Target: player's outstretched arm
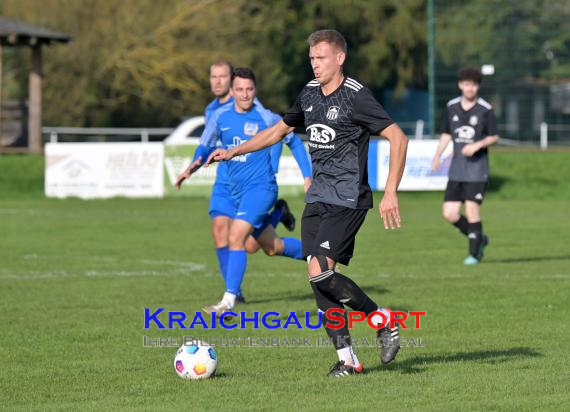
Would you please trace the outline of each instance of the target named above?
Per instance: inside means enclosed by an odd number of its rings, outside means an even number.
[[[438,146],[435,153],[434,157],[432,161],[432,171],[436,171],[440,167],[441,161],[441,157],[446,148],[450,142],[451,140],[451,135],[447,133],[442,133],[440,137]]]
[[[188,178],[196,171],[199,169],[202,164],[202,158],[200,155],[196,160],[191,163],[182,173],[178,175],[175,185],[176,189],[180,190],[182,183]]]
[[[294,130],[294,128],[286,124],[281,120],[271,127],[264,130],[257,134],[250,140],[238,146],[228,150],[218,149],[213,152],[208,158],[206,162],[206,166],[213,162],[230,160],[234,157],[263,149],[272,145],[278,142],[286,135]]]
[[[383,198],[379,206],[380,215],[384,223],[385,229],[392,229],[399,228],[401,224],[401,220],[398,200],[397,195],[397,190],[403,174],[405,165],[408,140],[404,133],[397,124],[393,124],[381,131],[380,135],[390,142],[390,152],[389,171]]]

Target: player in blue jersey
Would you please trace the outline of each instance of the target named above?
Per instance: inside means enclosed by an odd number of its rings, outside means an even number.
[[[307,192],[312,182],[311,171],[311,166],[307,156],[303,142],[296,134],[291,133],[282,140],[271,147],[271,168],[274,174],[277,175],[283,147],[283,143],[286,143],[297,162],[304,179],[304,192]],[[289,211],[287,203],[283,199],[279,199],[276,204],[274,209],[269,218],[271,226],[276,227],[280,217],[287,228],[285,221],[288,213],[293,219],[293,224],[295,223],[293,215]],[[257,252],[261,247],[260,243],[251,235],[246,242],[246,251],[251,254]],[[256,98],[255,102],[260,105]]]
[[[236,206],[230,190],[226,164],[220,164],[217,170],[215,182],[212,189],[209,210],[212,222],[212,236],[214,240],[221,275],[225,282],[227,270],[229,228]],[[230,85],[233,68],[230,62],[226,60],[219,60],[210,66],[210,82],[211,90],[215,97],[205,110],[206,122],[216,110],[227,105],[233,104],[234,100],[231,94]],[[295,219],[286,202],[280,198],[269,218],[270,224],[275,228],[281,221],[290,232],[294,229]],[[189,177],[201,165],[213,148],[200,144],[197,149],[191,165],[178,177],[176,185],[179,189],[182,181]],[[298,149],[303,143],[297,138],[293,143],[297,150],[292,147],[293,153],[298,161],[302,162],[307,156],[302,146],[302,153]],[[310,164],[306,160],[303,172],[306,189],[310,183]],[[260,248],[254,238],[249,238],[247,245],[247,251],[252,254]],[[273,150],[275,171],[276,173],[281,150],[280,146],[277,152],[277,147]],[[246,302],[240,290],[238,297],[238,302]]]
[[[204,312],[220,314],[234,308],[246,267],[246,241],[251,234],[256,239],[262,249],[270,256],[281,255],[301,260],[301,243],[298,239],[278,237],[270,221],[269,213],[277,198],[277,185],[275,176],[278,164],[277,156],[282,150],[281,144],[264,151],[238,158],[226,164],[231,195],[236,205],[230,225],[229,236],[228,265],[226,279],[226,293],[218,304],[205,307]],[[271,126],[280,120],[279,116],[264,108],[255,98],[255,76],[250,69],[235,69],[232,81],[233,104],[226,105],[217,110],[210,118],[201,138],[201,145],[211,151],[219,142],[226,147],[233,147],[246,141],[259,131]],[[303,144],[296,135],[290,134],[285,141],[291,149],[305,177],[310,179],[310,166]],[[201,166],[201,161],[196,166]]]

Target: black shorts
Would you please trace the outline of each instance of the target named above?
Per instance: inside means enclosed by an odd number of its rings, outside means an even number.
[[[309,256],[324,255],[341,264],[348,265],[353,254],[355,243],[355,237],[357,233],[364,221],[368,210],[366,209],[353,209],[319,202],[307,204],[303,213],[301,225],[302,251],[305,258]]]
[[[444,197],[444,202],[455,201],[463,202],[467,200],[482,204],[485,194],[487,182],[468,182],[452,181],[448,181]]]

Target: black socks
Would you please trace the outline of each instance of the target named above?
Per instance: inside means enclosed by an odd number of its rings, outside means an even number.
[[[458,221],[452,224],[460,231],[460,232],[466,236],[468,235],[468,226],[469,224],[465,216],[461,215]]]
[[[327,321],[323,316],[323,325],[325,328],[328,336],[332,341],[334,346],[337,350],[342,348],[351,346],[351,342],[347,322],[347,316],[345,311],[345,323],[344,327],[338,329],[334,329],[326,327]],[[317,307],[319,311],[325,313],[330,309],[338,309],[339,311],[333,314],[339,317],[340,313],[340,309],[344,309],[344,305],[331,299],[320,290],[314,282],[310,282],[312,288],[317,302]],[[335,325],[335,321],[330,323]]]
[[[481,245],[483,240],[482,235],[483,235],[482,228],[482,222],[477,222],[475,223],[469,223],[468,226],[469,250],[469,254],[474,257],[479,258],[479,253]]]
[[[459,220],[453,224],[460,232],[468,237],[469,241],[469,255],[478,258],[478,256],[483,239],[482,222],[469,223],[466,218],[461,214]]]
[[[332,270],[328,270],[310,279],[311,286],[316,298],[318,309],[324,312],[332,308],[344,308],[344,303],[354,310],[363,312],[366,316],[378,310],[378,305],[368,297],[356,283],[351,279],[339,273]],[[349,336],[347,324],[345,321],[345,327],[337,330],[327,328],[327,333],[337,346],[338,336]],[[346,346],[340,345],[340,347],[350,346],[350,338],[344,340],[340,337],[340,341],[346,343]],[[337,350],[340,348],[335,346]]]

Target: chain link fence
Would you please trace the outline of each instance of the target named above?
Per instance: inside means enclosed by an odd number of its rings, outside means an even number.
[[[435,48],[432,66],[433,86],[433,100],[436,130],[440,129],[447,101],[459,95],[457,84],[457,71],[464,66],[480,67],[484,75],[480,95],[492,104],[496,112],[500,134],[504,142],[537,145],[546,138],[549,145],[570,145],[570,1],[486,0],[472,0],[468,2],[457,0],[431,0],[432,16],[430,23],[432,44]]]

